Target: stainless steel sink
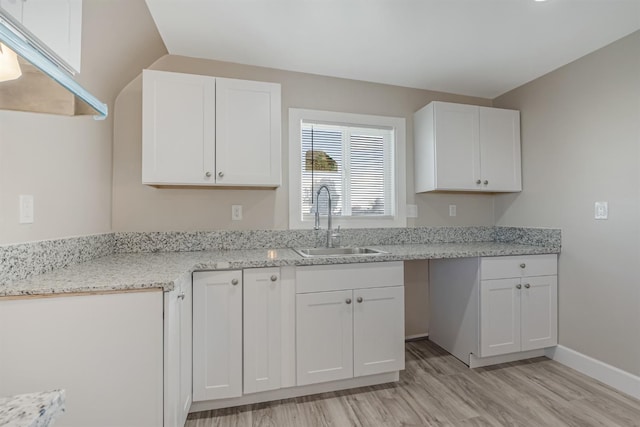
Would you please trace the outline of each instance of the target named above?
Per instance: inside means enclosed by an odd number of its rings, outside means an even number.
[[[387,252],[371,248],[351,247],[329,248],[324,247],[322,248],[293,248],[294,251],[304,257],[316,257],[360,255],[377,255],[386,254]]]

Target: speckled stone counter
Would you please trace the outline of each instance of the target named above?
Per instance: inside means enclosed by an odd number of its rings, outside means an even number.
[[[388,261],[401,261],[426,259],[559,253],[559,246],[538,246],[498,242],[469,242],[465,243],[446,243],[387,245],[368,245],[386,252],[386,254],[361,256],[340,256],[305,258],[290,249],[263,249],[216,251],[142,253],[125,253],[110,255],[24,279],[8,282],[0,285],[0,297],[92,292],[127,291],[154,288],[171,291],[176,281],[196,270],[215,270],[283,266],[293,266]]]
[[[44,427],[52,425],[52,421],[64,412],[65,394],[63,390],[56,390],[54,391],[33,393],[18,395],[10,397],[0,398],[0,426],[23,427]]]

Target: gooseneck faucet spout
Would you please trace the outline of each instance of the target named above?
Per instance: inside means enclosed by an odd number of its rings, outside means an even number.
[[[316,199],[315,220],[315,224],[314,229],[319,231],[320,227],[319,199],[322,189],[326,190],[328,197],[328,219],[327,232],[326,247],[333,247],[332,234],[333,234],[332,227],[332,207],[331,194],[329,189],[326,185],[322,185],[317,189]]]

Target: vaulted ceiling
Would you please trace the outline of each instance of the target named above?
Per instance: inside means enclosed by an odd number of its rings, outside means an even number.
[[[493,98],[640,29],[640,0],[256,0],[146,0],[152,15],[169,52],[173,54],[418,88],[489,98]]]

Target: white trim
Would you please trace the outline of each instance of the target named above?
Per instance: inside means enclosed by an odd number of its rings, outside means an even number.
[[[387,127],[395,129],[395,151],[394,156],[395,166],[395,192],[396,196],[395,217],[386,219],[376,218],[347,218],[333,217],[333,223],[335,227],[339,225],[345,228],[402,227],[407,226],[406,212],[406,120],[402,117],[380,116],[291,108],[289,112],[289,229],[311,229],[314,221],[304,221],[300,218],[301,206],[301,172],[300,139],[301,131],[300,124],[302,120],[309,120],[333,123],[352,124],[356,126],[372,126]]]
[[[533,358],[538,357],[545,356],[545,352],[544,349],[535,349],[526,351],[486,357],[478,357],[471,353],[469,355],[469,362],[468,366],[471,368],[476,368],[511,362]]]
[[[386,373],[335,381],[281,389],[244,395],[240,397],[234,398],[211,400],[207,401],[193,402],[189,411],[190,413],[264,402],[322,393],[388,383],[399,381],[399,371],[394,372]]]
[[[588,356],[566,347],[559,345],[558,347],[546,349],[545,354],[547,357],[599,381],[635,398],[640,399],[640,377]]]
[[[409,341],[426,339],[427,337],[428,339],[429,335],[428,333],[424,333],[420,334],[417,334],[405,336],[405,342]]]

